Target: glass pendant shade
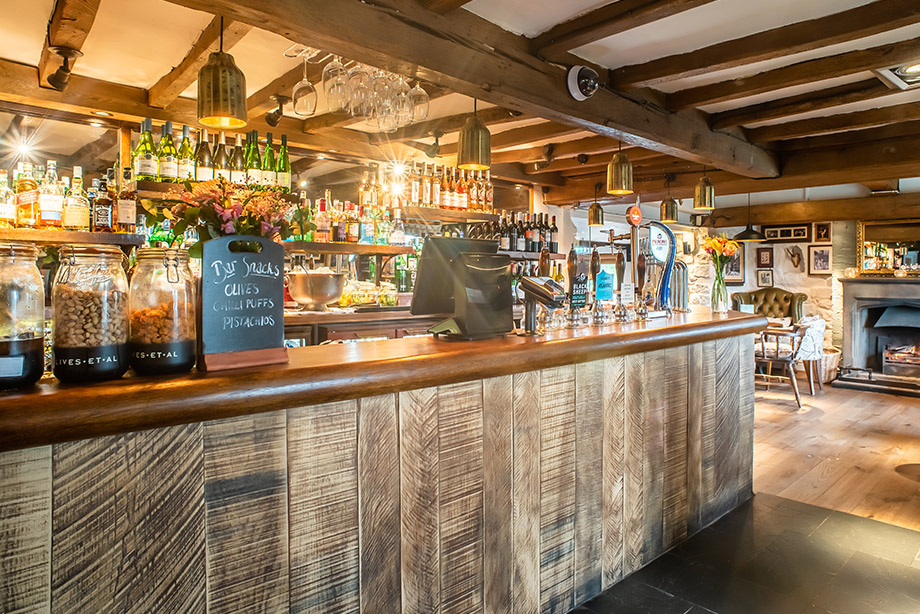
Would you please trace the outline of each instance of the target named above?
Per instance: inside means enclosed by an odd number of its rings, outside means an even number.
[[[474,113],[467,121],[459,134],[458,151],[458,167],[467,170],[486,170],[490,168],[491,162],[491,135],[487,127]]]
[[[704,175],[700,180],[696,186],[694,196],[693,209],[698,211],[703,210],[710,211],[714,209],[715,190],[713,185],[709,178]]]
[[[247,126],[247,108],[245,76],[236,65],[232,56],[226,53],[218,51],[210,54],[208,61],[199,71],[197,104],[198,108],[198,121],[205,127],[223,129],[237,129]]]
[[[604,225],[604,211],[602,207],[598,202],[594,202],[589,208],[588,217],[588,222],[589,226],[600,226]]]
[[[660,209],[660,222],[677,222],[678,210],[678,202],[673,197],[668,196],[661,202]]]
[[[613,157],[607,168],[607,193],[615,195],[627,195],[634,193],[633,184],[633,170],[632,165],[627,155],[622,152],[617,152]]]

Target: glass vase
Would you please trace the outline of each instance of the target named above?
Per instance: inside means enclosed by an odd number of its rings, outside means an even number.
[[[730,307],[729,296],[724,278],[724,266],[714,265],[716,276],[713,284],[711,296],[711,309],[712,313],[727,313]]]

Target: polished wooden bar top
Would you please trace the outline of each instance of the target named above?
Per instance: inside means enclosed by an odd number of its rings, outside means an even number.
[[[0,394],[0,450],[8,450],[316,404],[486,378],[667,348],[756,332],[766,327],[766,318],[735,312],[714,316],[706,309],[662,319],[575,330],[554,331],[542,337],[521,337],[514,335],[482,341],[455,341],[425,337],[294,348],[289,351],[289,364],[207,373],[193,373],[176,377],[127,377],[116,381],[80,386],[64,386],[52,378],[43,381],[32,391]]]

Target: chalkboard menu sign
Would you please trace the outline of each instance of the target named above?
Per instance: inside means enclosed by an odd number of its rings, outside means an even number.
[[[582,308],[586,305],[588,289],[588,276],[585,274],[579,274],[575,276],[572,285],[572,290],[570,298],[570,304],[573,309]]]
[[[284,331],[283,308],[284,250],[281,245],[263,237],[234,235],[211,240],[204,243],[201,271],[201,354],[208,370],[282,362],[288,360],[283,347]],[[238,242],[261,245],[261,251],[231,251],[231,244]],[[226,366],[220,366],[228,361],[214,360],[213,355],[233,353],[235,358]]]

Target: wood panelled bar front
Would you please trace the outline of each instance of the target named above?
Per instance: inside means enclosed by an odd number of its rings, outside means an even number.
[[[292,350],[291,365],[165,380],[136,378],[84,388],[42,387],[38,392],[0,397],[0,557],[0,611],[107,612],[184,612],[567,613],[752,496],[753,346],[749,334],[766,326],[763,318],[734,313],[721,317],[696,313],[661,322],[615,326],[603,331],[555,333],[543,340],[512,338],[466,343],[408,339]]]

